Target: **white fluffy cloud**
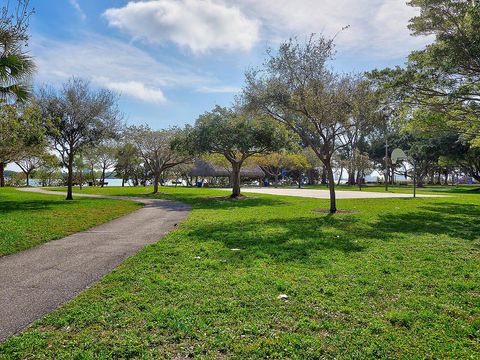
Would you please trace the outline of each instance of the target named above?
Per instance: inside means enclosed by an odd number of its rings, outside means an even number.
[[[227,93],[236,94],[241,92],[241,87],[236,86],[220,85],[209,85],[207,86],[203,86],[199,87],[196,91],[200,93],[212,93],[210,94],[217,93]]]
[[[262,39],[263,43],[272,43],[293,36],[306,36],[312,33],[323,33],[328,36],[334,36],[345,26],[350,25],[349,29],[340,33],[336,39],[340,49],[376,58],[396,58],[404,56],[412,49],[424,45],[425,39],[411,37],[409,31],[406,27],[409,19],[416,14],[416,10],[406,5],[406,0],[220,0],[147,0],[149,1],[130,2],[123,7],[107,9],[104,14],[111,26],[124,30],[134,38],[153,43],[162,43],[170,42],[189,49],[195,53],[204,53],[210,50],[249,50]]]
[[[83,77],[91,80],[96,84],[119,92],[126,96],[153,103],[164,103],[166,98],[162,89],[169,87],[197,87],[209,84],[211,80],[188,70],[186,66],[169,66],[156,60],[150,55],[134,46],[104,37],[85,33],[81,40],[74,40],[67,42],[59,42],[43,38],[33,37],[31,44],[33,54],[36,60],[38,70],[37,77],[38,81],[58,84],[73,76]]]
[[[345,26],[350,25],[349,29],[339,33],[335,41],[340,49],[355,52],[361,55],[367,55],[372,58],[395,58],[405,56],[412,49],[424,44],[426,39],[411,37],[407,28],[408,20],[417,14],[416,9],[406,5],[406,0],[261,0],[227,0],[240,6],[247,15],[253,17],[258,16],[261,20],[266,40],[284,39],[293,35],[306,36],[311,33],[323,33],[328,36],[334,36]]]
[[[107,88],[129,96],[135,98],[145,101],[153,103],[159,103],[161,104],[167,101],[161,89],[157,88],[148,88],[144,83],[136,81],[129,81],[123,82],[111,81],[107,79],[103,80],[99,79],[102,84]]]
[[[154,1],[130,2],[123,7],[107,9],[104,14],[110,25],[126,31],[134,37],[148,42],[161,44],[171,42],[181,47],[186,48],[197,54],[205,53],[211,50],[250,50],[258,41],[259,24],[258,20],[246,17],[236,6],[213,0],[156,0]]]

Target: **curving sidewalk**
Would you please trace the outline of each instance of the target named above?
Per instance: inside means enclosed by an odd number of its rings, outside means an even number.
[[[115,268],[128,257],[147,245],[156,242],[171,230],[188,215],[191,209],[188,205],[172,201],[157,199],[77,194],[74,196],[84,196],[131,200],[143,203],[144,207],[132,213],[99,226],[14,254],[0,258],[0,342],[20,331],[30,323],[55,309],[75,296]],[[41,193],[59,195],[59,192],[47,191],[40,189],[22,189]]]

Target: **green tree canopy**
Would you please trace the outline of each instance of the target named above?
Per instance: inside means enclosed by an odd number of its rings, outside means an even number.
[[[191,129],[185,146],[193,154],[211,153],[223,155],[232,166],[232,183],[233,187],[232,198],[240,197],[240,171],[242,166],[247,159],[255,155],[278,151],[290,145],[291,137],[284,127],[262,116],[234,109],[217,106],[213,110],[202,115],[197,119],[195,126]]]

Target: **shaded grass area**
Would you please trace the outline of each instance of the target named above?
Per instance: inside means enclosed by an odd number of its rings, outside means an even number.
[[[480,185],[426,185],[421,187],[417,187],[417,194],[423,194],[447,193],[458,194],[480,194]],[[357,186],[341,185],[335,187],[339,191],[357,191],[380,192],[385,192],[385,185],[372,185],[364,185],[361,189]],[[413,194],[413,185],[389,185],[388,189],[388,193],[404,193]],[[303,188],[312,189],[328,190],[327,185],[307,185]]]
[[[234,201],[212,199],[218,192],[208,189],[162,188],[162,197],[191,203],[194,209],[190,217],[171,234],[132,257],[100,282],[63,307],[39,321],[23,333],[0,345],[0,352],[7,358],[69,358],[234,359],[411,358],[474,358],[480,353],[480,197],[473,195],[458,195],[446,198],[339,200],[339,207],[356,213],[331,215],[313,211],[328,205],[326,200],[289,197],[261,196]],[[149,188],[104,188],[85,191],[134,196],[152,196]],[[289,295],[287,301],[278,299],[279,294]]]
[[[6,255],[21,251],[54,239],[58,239],[70,234],[87,229],[126,214],[139,208],[141,205],[133,202],[103,199],[83,198],[78,198],[73,201],[65,201],[63,196],[48,195],[22,192],[12,188],[1,188],[0,193],[0,256]]]

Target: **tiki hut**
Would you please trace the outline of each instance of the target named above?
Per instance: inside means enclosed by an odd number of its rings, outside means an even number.
[[[196,160],[193,168],[190,173],[190,176],[194,177],[209,178],[217,179],[220,178],[230,178],[230,169],[226,168],[222,166],[218,166],[204,160]],[[265,174],[263,170],[258,166],[254,166],[252,167],[248,167],[242,168],[240,173],[242,178],[245,178],[259,180],[265,178]]]

